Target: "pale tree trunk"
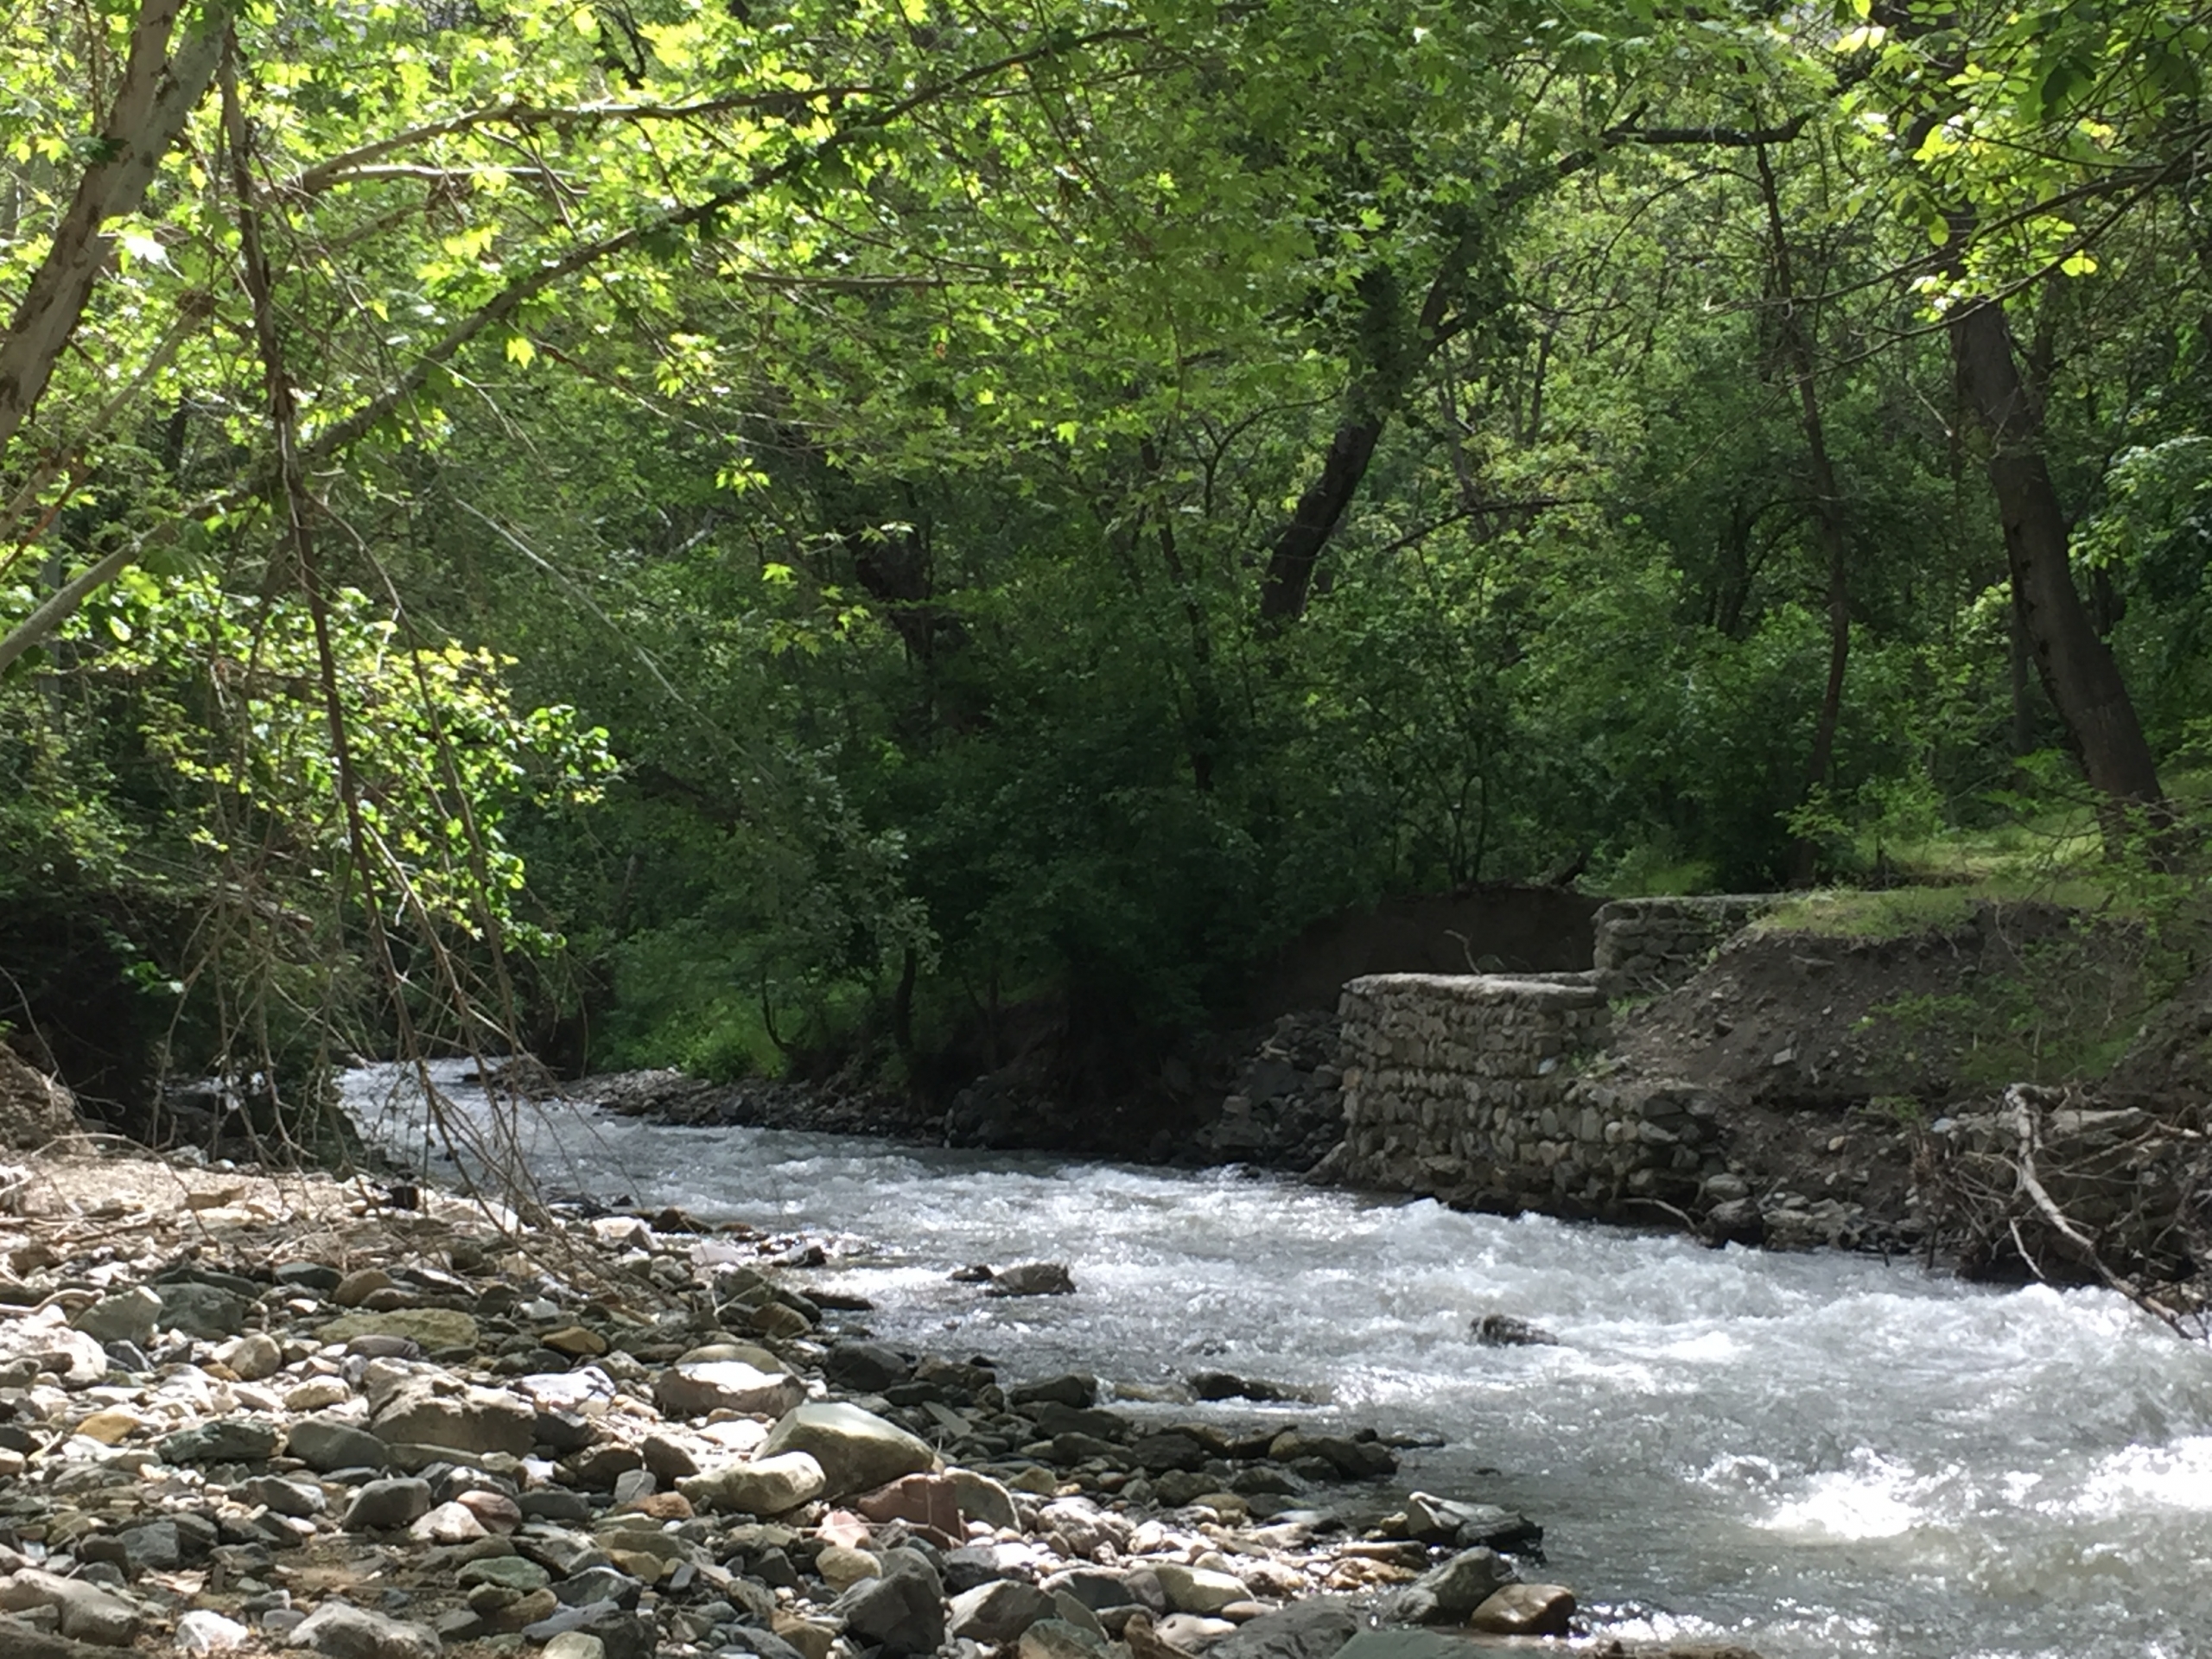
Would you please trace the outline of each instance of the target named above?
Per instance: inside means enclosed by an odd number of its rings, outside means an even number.
[[[156,171],[213,78],[224,31],[224,20],[212,6],[173,57],[169,46],[186,0],[147,0],[134,27],[124,76],[97,140],[96,159],[87,167],[0,345],[0,460],[45,391],[54,365],[77,328],[110,251],[102,228],[108,220],[138,210]]]
[[[2090,784],[2113,805],[2158,806],[2163,798],[2156,766],[2117,664],[2095,628],[2070,575],[2069,528],[2043,450],[2043,411],[2020,375],[2001,302],[1976,301],[1951,321],[1948,330],[1962,404],[1974,411],[1991,441],[1986,468],[1999,505],[2014,598],[2042,683]]]

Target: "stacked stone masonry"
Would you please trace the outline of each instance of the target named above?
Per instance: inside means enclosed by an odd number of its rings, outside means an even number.
[[[1652,1201],[1675,1205],[1694,1198],[1703,1178],[1725,1169],[1712,1103],[1681,1084],[1619,1086],[1580,1077],[1577,1063],[1601,1048],[1609,1027],[1606,1001],[1594,974],[1538,976],[1382,975],[1351,981],[1340,1002],[1346,1137],[1332,1174],[1351,1184],[1414,1192],[1482,1209],[1597,1216],[1632,1215]]]
[[[1606,903],[1595,914],[1593,963],[1600,987],[1607,996],[1654,995],[1672,989],[1694,976],[1717,946],[1777,902],[1774,894],[1735,894],[1620,899]]]

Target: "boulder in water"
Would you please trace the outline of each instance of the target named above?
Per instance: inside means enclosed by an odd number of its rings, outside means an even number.
[[[985,1292],[986,1296],[1003,1298],[1069,1294],[1076,1289],[1069,1267],[1060,1262],[1033,1262],[1010,1267],[994,1274]]]
[[[1493,1313],[1480,1317],[1473,1325],[1472,1332],[1478,1342],[1485,1345],[1503,1346],[1523,1345],[1558,1345],[1560,1338],[1541,1327],[1515,1316]]]

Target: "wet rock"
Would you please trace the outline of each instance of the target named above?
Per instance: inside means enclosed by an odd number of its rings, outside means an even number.
[[[662,1412],[675,1417],[698,1418],[721,1408],[748,1414],[781,1415],[805,1401],[805,1386],[797,1378],[783,1371],[767,1371],[740,1359],[681,1363],[660,1374],[655,1383],[655,1399]]]
[[[287,1647],[306,1648],[336,1659],[437,1659],[443,1644],[430,1628],[337,1601],[328,1601],[320,1606],[290,1632],[284,1643]]]
[[[165,1437],[158,1445],[162,1459],[171,1464],[250,1463],[264,1461],[274,1455],[283,1438],[278,1429],[271,1424],[245,1419],[225,1419],[200,1424]]]
[[[1496,1346],[1533,1345],[1558,1345],[1560,1339],[1554,1334],[1530,1322],[1511,1315],[1493,1313],[1481,1316],[1474,1323],[1471,1332],[1480,1344]]]
[[[1208,1659],[1332,1659],[1357,1633],[1360,1622],[1348,1602],[1328,1597],[1300,1600],[1243,1624],[1236,1634],[1224,1638],[1208,1649]]]
[[[1282,1385],[1220,1371],[1206,1371],[1193,1375],[1189,1382],[1194,1397],[1204,1402],[1240,1398],[1262,1402],[1287,1402],[1298,1399],[1301,1396]]]
[[[1049,1403],[1080,1409],[1091,1408],[1096,1404],[1098,1388],[1096,1377],[1082,1373],[1069,1373],[1014,1387],[1007,1391],[1007,1403],[1017,1409]]]
[[[1035,1622],[1055,1614],[1053,1598],[1031,1585],[1000,1579],[954,1596],[950,1607],[950,1634],[993,1646],[1015,1640]]]
[[[1511,1564],[1486,1547],[1464,1551],[1419,1578],[1398,1595],[1391,1610],[1394,1617],[1404,1623],[1434,1624],[1464,1622],[1480,1605],[1516,1576]]]
[[[432,1493],[429,1483],[417,1478],[380,1478],[367,1482],[357,1491],[340,1524],[347,1531],[388,1530],[408,1526],[429,1513],[432,1506]]]
[[[1408,1533],[1414,1538],[1428,1544],[1456,1543],[1461,1549],[1482,1546],[1501,1550],[1522,1550],[1541,1547],[1543,1529],[1517,1513],[1493,1505],[1466,1503],[1415,1491],[1408,1496],[1406,1510]]]
[[[1573,1592],[1564,1586],[1516,1583],[1504,1586],[1479,1604],[1467,1621],[1476,1630],[1500,1635],[1566,1637],[1570,1631],[1570,1621],[1577,1605]]]
[[[389,1452],[385,1440],[354,1424],[327,1416],[310,1416],[295,1421],[288,1431],[287,1452],[319,1472],[327,1473],[347,1468],[382,1468]]]
[[[605,1645],[598,1637],[578,1631],[568,1631],[555,1637],[546,1643],[542,1651],[541,1659],[605,1659]]]
[[[1279,1463],[1294,1465],[1302,1460],[1319,1459],[1345,1479],[1377,1478],[1395,1472],[1397,1465],[1395,1455],[1377,1440],[1365,1440],[1308,1433],[1291,1429],[1275,1437],[1268,1447],[1268,1458]]]
[[[473,1453],[502,1452],[518,1457],[528,1454],[533,1440],[537,1411],[528,1402],[505,1391],[453,1383],[446,1378],[416,1377],[403,1381],[372,1418],[371,1427],[388,1446],[406,1445],[432,1446]]]
[[[983,1293],[988,1297],[1010,1298],[1073,1294],[1076,1287],[1067,1264],[1054,1262],[1034,1262],[1017,1265],[995,1273]]]
[[[762,1459],[796,1451],[812,1455],[823,1471],[826,1495],[833,1497],[882,1486],[903,1476],[933,1470],[937,1461],[935,1452],[917,1436],[858,1407],[841,1402],[816,1402],[798,1407],[783,1415],[759,1450]]]

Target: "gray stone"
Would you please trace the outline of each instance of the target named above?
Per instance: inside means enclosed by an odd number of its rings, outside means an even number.
[[[1013,1641],[1034,1623],[1054,1613],[1053,1598],[1033,1586],[1008,1580],[997,1580],[955,1596],[950,1605],[949,1630],[951,1635],[993,1646]]]
[[[520,1458],[528,1454],[534,1440],[536,1407],[511,1392],[477,1387],[457,1387],[443,1379],[417,1376],[403,1381],[377,1412],[370,1427],[388,1446],[419,1445],[479,1454],[499,1452]]]
[[[173,1464],[195,1464],[264,1461],[274,1455],[283,1436],[273,1424],[243,1419],[222,1419],[199,1425],[167,1436],[158,1445],[162,1460]]]
[[[972,1471],[956,1469],[947,1471],[953,1484],[958,1510],[964,1520],[982,1522],[994,1529],[1020,1529],[1019,1514],[1010,1491],[998,1481]]]
[[[69,1322],[74,1329],[102,1343],[127,1342],[142,1346],[151,1339],[162,1306],[162,1297],[149,1287],[139,1284],[105,1296],[81,1309]]]
[[[1016,1649],[1018,1659],[1106,1659],[1114,1650],[1109,1643],[1090,1630],[1060,1619],[1043,1619],[1033,1624],[1022,1633]]]
[[[657,1623],[651,1614],[624,1611],[607,1601],[575,1607],[563,1607],[559,1612],[524,1627],[521,1633],[527,1641],[549,1643],[562,1634],[573,1631],[592,1636],[601,1643],[606,1659],[653,1659],[658,1645]]]
[[[553,1585],[554,1593],[564,1606],[581,1606],[604,1601],[624,1610],[637,1606],[644,1588],[643,1581],[604,1564],[586,1568]]]
[[[944,1607],[933,1576],[900,1571],[884,1577],[863,1579],[838,1597],[829,1609],[860,1645],[880,1647],[883,1659],[903,1659],[906,1656],[933,1653],[945,1640]]]
[[[1166,1560],[1151,1563],[1173,1611],[1202,1616],[1217,1615],[1224,1606],[1250,1599],[1250,1590],[1243,1580],[1227,1573]]]
[[[302,1519],[322,1513],[327,1503],[321,1485],[313,1481],[294,1478],[264,1476],[245,1481],[236,1491],[239,1499],[249,1504],[264,1506],[277,1515]]]
[[[245,1322],[248,1304],[239,1297],[212,1286],[186,1282],[172,1282],[160,1287],[158,1326],[208,1341],[218,1341],[239,1334]]]
[[[1393,1606],[1394,1616],[1402,1622],[1415,1624],[1461,1623],[1497,1590],[1517,1577],[1512,1565],[1487,1547],[1465,1550],[1419,1578],[1398,1595]]]
[[[590,1503],[582,1495],[558,1487],[547,1487],[521,1493],[517,1500],[518,1510],[526,1519],[557,1522],[588,1522],[593,1513]]]
[[[1359,1621],[1348,1601],[1328,1597],[1296,1601],[1243,1625],[1234,1635],[1224,1638],[1208,1649],[1208,1659],[1332,1659],[1357,1632]]]
[[[899,1351],[885,1344],[863,1341],[849,1341],[832,1344],[823,1363],[824,1376],[833,1386],[861,1393],[878,1393],[906,1379],[913,1369]]]
[[[1464,1503],[1415,1491],[1408,1496],[1406,1509],[1410,1533],[1416,1540],[1431,1544],[1454,1543],[1464,1549],[1481,1546],[1503,1550],[1528,1549],[1541,1546],[1543,1529],[1516,1512],[1492,1505]]]
[[[443,1646],[437,1634],[428,1627],[336,1601],[327,1601],[317,1608],[287,1636],[285,1646],[308,1648],[335,1659],[436,1659]]]
[[[604,1549],[592,1539],[556,1528],[534,1528],[515,1537],[514,1542],[518,1552],[545,1567],[556,1580],[563,1580],[594,1567],[609,1565],[609,1559]]]
[[[138,1620],[137,1611],[127,1602],[90,1582],[62,1577],[29,1567],[0,1580],[0,1611],[18,1612],[41,1608],[54,1608],[61,1637],[106,1647],[127,1647],[134,1637]]]
[[[730,1659],[730,1656],[751,1654],[756,1659],[805,1659],[800,1650],[784,1638],[756,1625],[742,1625],[738,1628],[733,1639],[723,1645],[716,1659]]]
[[[382,1468],[387,1464],[388,1448],[384,1440],[353,1424],[325,1415],[312,1415],[294,1421],[287,1439],[287,1451],[320,1473],[349,1468]]]
[[[765,1370],[741,1359],[678,1363],[655,1379],[655,1399],[662,1412],[675,1417],[702,1417],[719,1408],[742,1413],[781,1415],[805,1401],[805,1385],[786,1372]]]
[[[523,1595],[549,1586],[551,1574],[543,1566],[518,1555],[487,1557],[466,1563],[456,1575],[455,1583],[464,1591],[486,1584]]]
[[[791,1451],[721,1464],[677,1483],[677,1491],[696,1506],[713,1510],[766,1516],[783,1513],[822,1496],[829,1485],[821,1463],[808,1452]]]
[[[907,1474],[929,1471],[936,1467],[936,1454],[925,1441],[883,1419],[847,1402],[816,1402],[798,1407],[781,1418],[758,1452],[762,1459],[793,1451],[810,1453],[823,1468],[826,1495],[834,1497],[883,1486]]]
[[[429,1483],[415,1477],[373,1479],[358,1489],[340,1524],[347,1531],[388,1530],[407,1526],[430,1511],[433,1496]]]
[[[127,1529],[118,1535],[133,1576],[146,1571],[173,1572],[182,1567],[186,1560],[186,1543],[177,1523],[171,1520],[156,1520]]]

